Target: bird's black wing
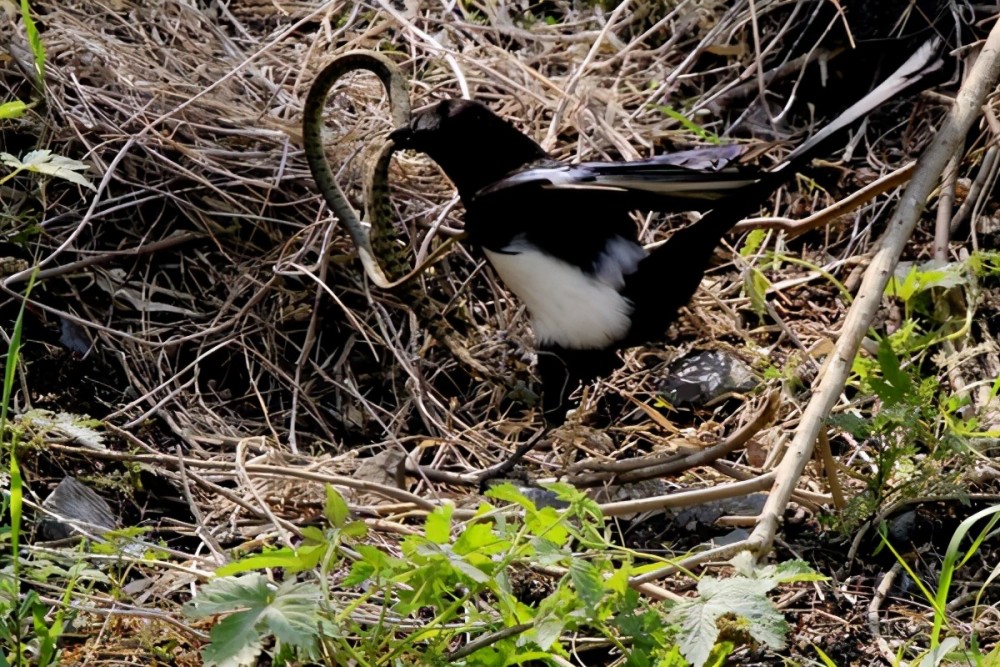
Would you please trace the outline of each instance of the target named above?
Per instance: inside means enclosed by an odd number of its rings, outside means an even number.
[[[943,69],[944,61],[940,54],[942,42],[933,38],[923,45],[887,79],[790,153],[783,162],[766,172],[755,171],[739,166],[739,160],[746,148],[738,145],[715,147],[666,154],[643,160],[628,162],[587,162],[574,165],[563,165],[546,161],[538,166],[528,165],[478,190],[472,198],[486,208],[506,199],[526,199],[534,205],[549,207],[556,210],[569,200],[564,193],[574,197],[577,208],[591,207],[602,212],[639,210],[670,212],[714,209],[718,202],[748,193],[759,204],[761,192],[768,193],[821,150],[829,139],[885,102],[924,84],[929,77]]]
[[[569,202],[580,208],[595,208],[605,213],[612,211],[650,210],[668,212],[710,209],[713,203],[755,183],[758,179],[758,172],[738,165],[747,148],[736,144],[663,154],[649,159],[626,162],[587,162],[569,165],[548,161],[516,171],[478,191],[474,196],[478,204],[489,207],[505,200],[526,200],[558,208]]]

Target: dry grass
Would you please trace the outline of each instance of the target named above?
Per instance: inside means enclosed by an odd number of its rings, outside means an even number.
[[[552,3],[552,25],[515,3],[457,3],[448,14],[437,4],[243,2],[202,4],[177,0],[153,2],[32,3],[41,14],[48,64],[46,102],[23,130],[63,155],[88,161],[99,190],[96,197],[58,181],[46,182],[31,204],[9,206],[4,234],[28,232],[45,288],[33,296],[39,329],[72,328],[108,370],[105,417],[122,445],[96,456],[69,445],[59,449],[60,468],[95,472],[94,459],[135,461],[183,490],[192,521],[157,530],[199,545],[185,568],[152,574],[166,599],[226,558],[223,547],[258,538],[292,541],[298,523],[321,512],[322,481],[357,482],[358,460],[384,450],[418,449],[421,465],[464,474],[491,465],[542,427],[537,415],[470,375],[424,333],[396,298],[367,288],[348,242],[315,193],[300,146],[300,112],[313,75],[337,52],[363,47],[393,53],[410,77],[415,108],[464,92],[481,98],[563,160],[634,158],[702,142],[708,137],[786,139],[808,131],[803,105],[784,109],[785,102],[816,94],[798,83],[804,62],[834,58],[825,41],[781,57],[826,4],[757,1],[758,46],[748,3],[652,3],[647,11]],[[627,402],[610,424],[598,413],[618,395],[649,404],[664,363],[690,347],[729,347],[758,367],[812,368],[804,353],[834,338],[845,304],[819,273],[791,264],[769,275],[780,325],[759,326],[742,291],[743,258],[714,271],[672,336],[677,346],[628,351],[626,367],[590,392],[576,420],[545,439],[528,464],[547,477],[585,456],[612,459],[719,440],[750,418],[757,405],[702,411],[673,434],[668,423]],[[484,364],[530,384],[531,335],[524,312],[464,250],[442,263],[424,285],[465,324],[468,347]],[[917,151],[933,124],[935,103],[919,102],[884,113],[846,152],[867,157],[822,188],[778,192],[768,214],[797,216],[834,201],[838,192],[902,164]],[[340,85],[329,106],[330,155],[355,200],[360,201],[366,161],[389,124],[375,78],[358,74]],[[393,174],[398,214],[417,254],[462,225],[451,187],[422,157],[399,158]],[[883,199],[822,232],[790,245],[772,237],[770,245],[848,282],[877,235],[888,204]],[[798,418],[798,396],[788,393],[776,420],[753,437],[760,449],[777,449]],[[30,56],[18,46],[0,74],[7,93],[26,96]],[[475,489],[416,480],[407,490],[422,499],[475,497]],[[757,53],[769,53],[770,118],[755,102]],[[660,240],[679,219],[642,218],[644,241]],[[79,410],[70,399],[95,393],[85,382],[67,389],[62,409]],[[378,509],[368,497],[357,501],[367,515],[397,516],[401,506]],[[703,136],[663,112],[664,103],[696,120]],[[725,476],[711,469],[683,484],[708,487]],[[6,294],[14,299],[25,281],[6,281]],[[740,459],[738,469],[752,473],[762,464]]]

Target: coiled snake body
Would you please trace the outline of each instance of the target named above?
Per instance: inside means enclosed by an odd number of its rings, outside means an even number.
[[[356,246],[366,274],[377,287],[389,290],[401,290],[420,321],[463,363],[482,377],[494,377],[493,373],[475,359],[456,337],[440,311],[415,279],[431,264],[444,255],[457,237],[445,242],[418,267],[411,269],[393,224],[389,193],[389,165],[396,147],[390,139],[386,142],[373,164],[367,202],[372,232],[370,238],[337,182],[326,156],[322,136],[323,116],[329,91],[340,78],[352,71],[365,70],[377,75],[385,88],[389,101],[394,128],[406,125],[410,119],[410,107],[406,80],[393,62],[379,53],[368,51],[351,51],[340,56],[327,65],[316,77],[305,100],[303,122],[303,142],[305,155],[318,190],[346,228]]]

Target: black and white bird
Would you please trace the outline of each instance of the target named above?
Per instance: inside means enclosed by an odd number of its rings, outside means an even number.
[[[477,101],[448,99],[414,116],[410,123],[389,135],[398,146],[424,152],[432,158],[455,185],[465,209],[465,228],[470,242],[481,249],[501,280],[527,307],[539,349],[538,365],[546,411],[563,410],[568,394],[580,383],[610,372],[618,365],[617,350],[658,339],[694,294],[723,235],[738,221],[756,211],[771,193],[818,153],[829,137],[857,121],[884,102],[910,90],[943,66],[937,41],[927,43],[875,89],[788,155],[782,163],[763,173],[735,166],[743,150],[738,146],[674,153],[639,161],[567,164],[551,159],[538,144]],[[639,242],[631,211],[709,211],[698,221],[674,233],[667,242],[648,253]]]

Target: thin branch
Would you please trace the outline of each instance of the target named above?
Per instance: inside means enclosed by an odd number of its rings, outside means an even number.
[[[757,526],[747,542],[761,556],[771,549],[780,519],[806,464],[809,460],[821,427],[843,391],[852,363],[882,301],[882,295],[895,266],[947,163],[962,147],[965,137],[1000,74],[1000,21],[994,25],[980,54],[958,94],[953,108],[918,163],[912,180],[904,193],[878,250],[866,272],[858,294],[849,311],[840,337],[826,371],[804,412],[789,449],[777,470],[777,476]]]

